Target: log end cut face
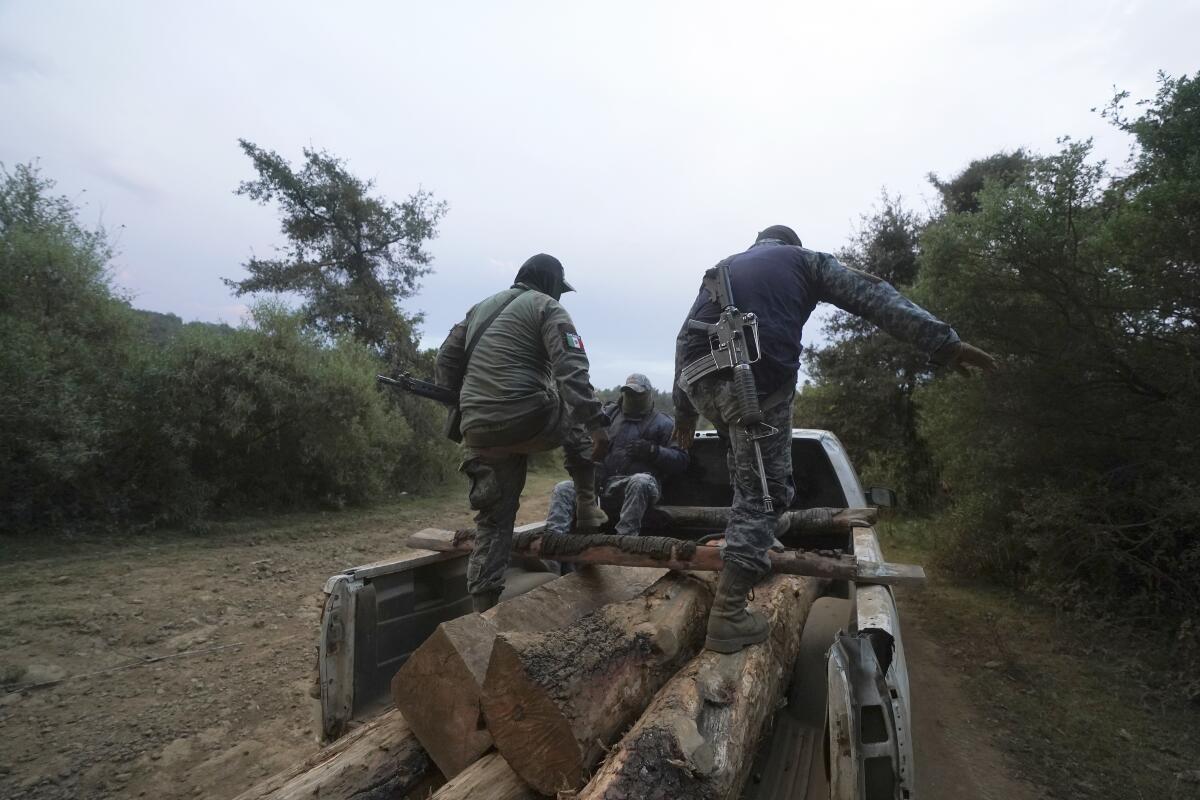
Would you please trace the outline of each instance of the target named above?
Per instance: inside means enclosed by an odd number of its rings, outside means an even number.
[[[495,631],[472,614],[474,626],[487,629],[487,637],[478,637],[480,653],[472,652],[470,640],[464,645],[461,631],[448,631],[445,625],[439,627],[393,677],[391,691],[396,705],[405,716],[413,732],[445,776],[454,777],[492,746],[491,736],[482,723],[479,706],[479,686],[483,676],[477,673],[487,661]]]
[[[559,790],[579,787],[588,779],[584,758],[573,731],[562,711],[526,674],[517,652],[501,636],[494,644],[482,706],[496,745],[511,767],[537,791],[552,796]]]
[[[651,726],[642,730],[636,738],[622,743],[615,757],[622,766],[604,786],[603,800],[677,800],[684,797],[705,800],[714,796],[703,772],[697,770],[693,753],[684,753],[677,732]],[[589,800],[598,796],[585,790],[581,796]]]

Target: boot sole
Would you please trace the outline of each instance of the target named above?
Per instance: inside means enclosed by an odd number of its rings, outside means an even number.
[[[738,652],[746,647],[761,643],[765,641],[769,638],[769,633],[760,637],[742,637],[731,639],[719,639],[711,637],[707,637],[705,641],[705,649],[724,654],[730,654]]]

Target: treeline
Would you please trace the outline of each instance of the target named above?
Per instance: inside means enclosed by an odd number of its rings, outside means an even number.
[[[927,218],[905,209],[898,198],[886,198],[843,257],[848,264],[881,275],[957,328],[963,337],[1001,357],[1002,369],[981,379],[933,376],[918,354],[844,314],[829,323],[833,344],[808,353],[810,381],[800,399],[796,420],[837,430],[871,480],[893,484],[911,508],[932,513],[941,553],[956,572],[968,571],[1037,590],[1061,602],[1114,609],[1126,617],[1169,624],[1192,649],[1200,642],[1200,328],[1200,81],[1197,77],[1162,78],[1157,96],[1128,115],[1122,94],[1103,113],[1135,146],[1128,162],[1115,167],[1094,159],[1090,143],[1064,139],[1055,153],[1009,152],[982,158],[950,181],[931,176],[942,206]]]
[[[305,170],[294,171],[276,155],[243,143],[261,176],[240,190],[254,199],[279,202],[292,248],[276,261],[250,261],[251,277],[235,291],[297,291],[305,300],[297,310],[269,300],[253,305],[250,320],[238,327],[181,322],[176,317],[135,310],[112,282],[108,267],[113,252],[104,233],[81,225],[77,209],[31,164],[0,171],[0,489],[0,531],[12,532],[189,522],[222,513],[363,503],[445,480],[452,471],[452,450],[440,434],[440,411],[430,403],[385,393],[374,382],[375,373],[403,367],[431,371],[430,357],[417,351],[412,319],[400,313],[398,301],[412,291],[428,260],[420,244],[433,235],[443,207],[418,194],[405,206],[378,201],[335,158],[309,151]]]

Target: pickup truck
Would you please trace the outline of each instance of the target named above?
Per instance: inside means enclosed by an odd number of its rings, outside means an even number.
[[[834,799],[839,800],[912,800],[914,783],[907,668],[892,588],[840,581],[813,606],[802,631],[801,646],[784,707],[776,712],[769,736],[763,737],[744,797],[748,800]],[[405,557],[346,570],[329,578],[318,649],[321,727],[327,740],[334,739],[386,708],[390,680],[408,656],[443,622],[471,612],[465,585],[466,558],[459,554],[418,551]],[[888,489],[864,489],[841,443],[831,432],[795,428],[792,445],[796,498],[792,508],[839,508],[894,504],[894,494]],[[661,505],[727,507],[732,499],[724,448],[715,431],[697,432],[688,471],[664,484]],[[837,548],[866,560],[884,561],[873,527],[806,540],[807,547]],[[554,565],[532,560],[511,566],[504,599],[558,577]],[[652,532],[693,539],[715,531],[668,528]],[[666,526],[662,517],[647,514],[646,531]],[[536,531],[543,522],[523,528]]]

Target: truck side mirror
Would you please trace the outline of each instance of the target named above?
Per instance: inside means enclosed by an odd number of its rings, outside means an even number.
[[[867,498],[868,504],[880,507],[890,508],[897,506],[897,497],[895,492],[891,488],[877,487],[873,487],[867,490]]]

